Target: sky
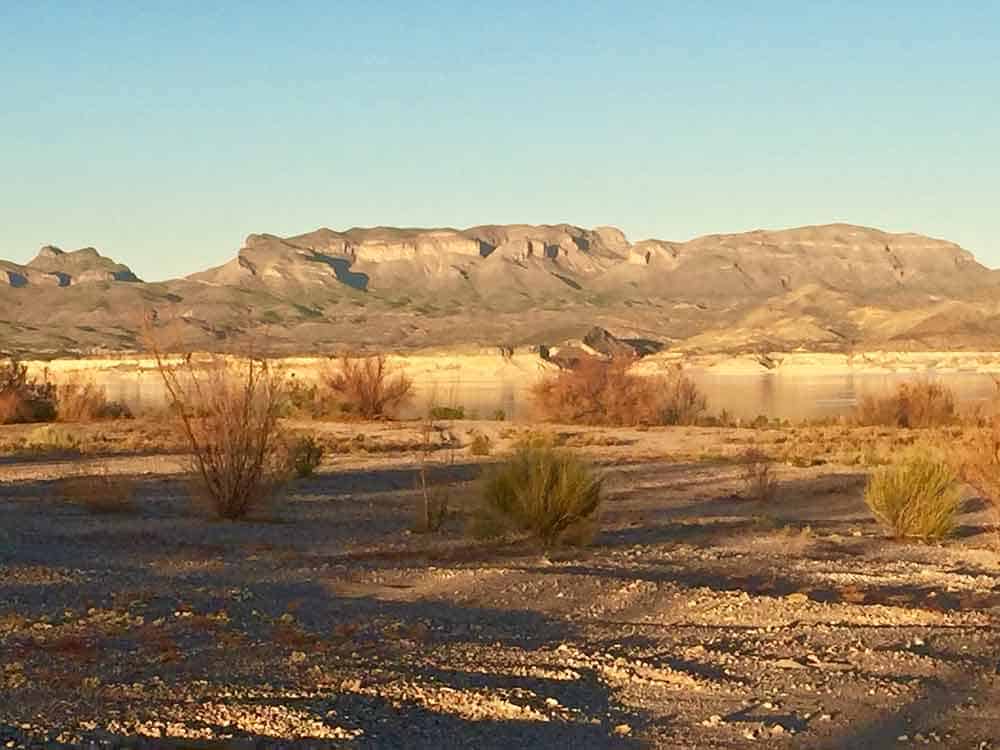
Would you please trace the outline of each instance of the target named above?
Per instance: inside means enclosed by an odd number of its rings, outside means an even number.
[[[302,0],[45,2],[0,2],[0,257],[26,263],[44,243],[71,249],[93,245],[152,281],[187,274],[231,259],[248,233],[296,234],[319,228],[382,225],[464,227],[484,223],[560,223],[619,226],[631,238],[685,239],[704,234],[842,221],[951,239],[1000,268],[1000,96],[1000,2],[801,0],[674,2],[668,0],[455,2]]]

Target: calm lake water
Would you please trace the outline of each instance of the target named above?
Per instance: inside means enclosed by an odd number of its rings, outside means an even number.
[[[963,405],[972,405],[990,398],[995,392],[994,380],[987,374],[953,372],[919,375],[913,373],[881,374],[794,375],[769,373],[757,374],[719,374],[711,371],[693,369],[688,372],[708,398],[709,413],[717,414],[724,409],[737,418],[752,419],[760,415],[792,421],[827,418],[851,414],[860,398],[867,394],[887,394],[900,382],[926,377],[951,387]],[[414,398],[401,416],[405,418],[423,417],[431,406],[462,406],[467,416],[490,419],[501,410],[507,419],[528,420],[533,414],[530,379],[506,382],[478,382],[463,380],[416,381]],[[109,397],[126,402],[133,407],[159,407],[165,402],[162,385],[156,372],[130,373],[103,372],[95,380],[107,389]]]

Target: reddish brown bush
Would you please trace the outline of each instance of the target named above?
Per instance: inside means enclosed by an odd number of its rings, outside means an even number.
[[[588,359],[580,362],[574,368],[562,371],[536,385],[532,393],[536,404],[545,419],[572,424],[626,426],[668,424],[693,424],[705,410],[706,402],[694,383],[678,371],[669,376],[638,376],[628,372],[633,360],[627,359],[602,360]]]
[[[880,397],[869,395],[864,396],[858,406],[856,417],[859,424],[867,426],[891,426],[905,428],[926,428],[954,423],[958,417],[954,393],[945,385],[926,380],[899,383],[893,393]]]
[[[391,417],[412,397],[413,385],[412,380],[402,372],[397,371],[389,365],[385,355],[358,358],[346,356],[341,359],[339,368],[326,374],[323,381],[326,387],[339,401],[341,411],[346,414],[354,414],[365,419],[382,419]]]
[[[25,365],[13,359],[0,364],[0,423],[8,424],[52,421],[56,416],[54,386],[46,381],[40,381],[29,376]]]
[[[125,404],[108,399],[104,388],[96,385],[92,381],[74,377],[56,386],[56,410],[59,421],[68,422],[87,422],[106,419],[121,418],[131,418],[131,412]]]

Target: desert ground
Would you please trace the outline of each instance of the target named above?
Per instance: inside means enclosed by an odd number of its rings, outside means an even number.
[[[607,429],[461,421],[438,423],[429,454],[417,423],[292,424],[324,441],[328,454],[314,477],[294,482],[265,515],[242,522],[213,521],[192,510],[180,446],[159,423],[137,420],[122,423],[0,427],[0,747],[285,748],[369,747],[786,748],[1000,748],[1000,564],[992,510],[969,495],[956,536],[938,545],[893,541],[871,516],[861,498],[869,469],[915,441],[946,444],[956,433],[838,426],[770,429],[699,428]],[[588,545],[545,551],[527,539],[475,540],[465,530],[480,471],[530,430],[543,430],[600,466],[609,481],[599,531]],[[136,508],[126,514],[96,514],[63,498],[64,477],[90,473],[130,477],[136,484]],[[421,502],[419,468],[428,465],[432,484],[449,488],[453,516],[438,533],[413,533]],[[767,502],[748,498],[737,458],[751,446],[774,458],[779,487]],[[473,456],[467,446],[477,433],[492,437],[491,456]],[[74,448],[67,453],[39,448],[39,429],[48,442]]]

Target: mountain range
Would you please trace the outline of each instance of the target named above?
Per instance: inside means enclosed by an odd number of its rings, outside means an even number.
[[[698,352],[968,349],[1000,350],[1000,272],[987,268],[955,243],[915,234],[899,234],[844,224],[704,236],[685,242],[647,240],[631,243],[619,228],[560,225],[486,225],[467,229],[355,228],[344,231],[324,229],[284,238],[268,234],[251,234],[231,262],[180,279],[144,283],[129,268],[89,247],[69,253],[48,245],[25,265],[0,260],[0,350],[23,355],[54,356],[143,349],[142,320],[152,310],[169,348],[192,350],[253,349],[277,354],[324,353],[347,349],[411,349],[460,345],[511,346],[555,344],[578,339],[594,326],[664,347]]]

